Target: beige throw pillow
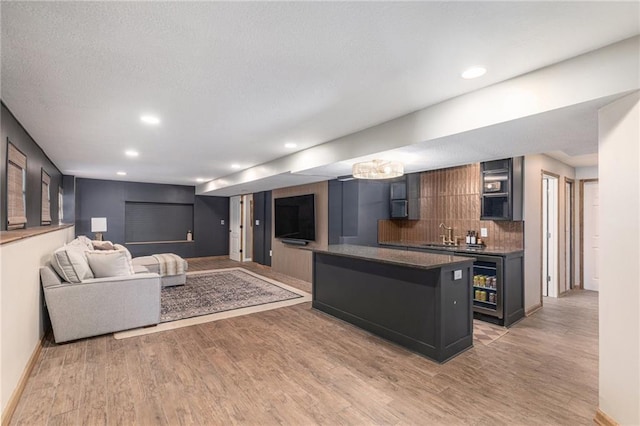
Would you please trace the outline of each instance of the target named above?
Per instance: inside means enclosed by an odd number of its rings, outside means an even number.
[[[84,280],[94,277],[85,256],[86,252],[81,244],[71,244],[71,243],[54,251],[51,261],[52,266],[60,276],[66,281],[72,283],[79,283]]]
[[[132,276],[130,264],[125,253],[121,251],[90,251],[86,253],[88,263],[96,278],[101,278],[123,276]]]
[[[115,250],[114,245],[109,241],[99,241],[96,240],[92,241],[92,246],[94,250]]]
[[[128,249],[122,245],[118,244],[114,244],[114,250],[116,250],[124,252],[126,256],[130,266],[131,274],[135,274],[135,271],[134,266],[132,261],[132,257]]]
[[[76,242],[85,246],[87,251],[88,250],[93,250],[93,246],[91,240],[87,237],[83,235],[81,235],[71,242],[72,243]]]

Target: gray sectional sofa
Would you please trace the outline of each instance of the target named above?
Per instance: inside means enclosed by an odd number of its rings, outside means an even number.
[[[54,340],[58,343],[129,329],[158,324],[160,320],[161,299],[161,286],[185,284],[187,263],[182,259],[174,255],[160,255],[174,258],[172,271],[167,276],[167,269],[163,263],[163,276],[159,275],[160,270],[157,259],[153,257],[145,257],[135,262],[126,248],[117,244],[111,245],[110,249],[95,250],[93,243],[87,237],[79,237],[54,252],[50,262],[40,269],[41,282],[54,333]]]
[[[53,329],[55,342],[59,343],[128,329],[158,324],[160,320],[160,276],[155,273],[140,273],[130,276],[121,276],[105,278],[91,278],[78,283],[64,282],[51,266],[51,264],[41,268],[40,272],[45,298]]]

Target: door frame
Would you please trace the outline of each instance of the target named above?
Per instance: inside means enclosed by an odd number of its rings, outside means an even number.
[[[233,205],[236,199],[239,204],[238,208],[239,210],[238,233],[239,261],[242,262],[243,250],[243,200],[242,196],[233,196],[229,198],[229,259],[232,260],[232,252],[231,248],[232,240],[231,234],[235,231],[232,227],[234,218],[232,213],[233,209]]]
[[[584,184],[592,182],[599,182],[599,178],[592,178],[588,179],[584,179],[580,180],[580,204],[579,209],[580,243],[580,282],[578,288],[580,289],[584,289]]]
[[[254,216],[253,207],[253,194],[245,194],[241,196],[241,261],[244,262],[252,261],[253,255],[253,220]]]
[[[565,221],[565,235],[568,231],[570,243],[569,247],[565,247],[564,253],[565,263],[566,266],[567,254],[569,257],[569,282],[566,286],[566,290],[562,294],[566,293],[573,289],[575,278],[575,197],[575,180],[566,177],[564,178],[565,186],[565,194],[564,198],[565,214],[564,213]],[[567,184],[571,185],[571,193],[567,195],[566,190]],[[567,209],[569,210],[569,223],[566,223]],[[565,270],[565,279],[567,274]]]
[[[547,176],[557,179],[559,188],[560,179],[560,175],[541,169],[540,180],[540,198],[539,202],[540,210],[540,230],[539,234],[541,237],[540,260],[541,270],[543,270],[544,261],[542,245],[546,239],[544,225],[544,213],[542,208],[544,193],[544,178]],[[559,256],[559,238],[556,250],[556,276],[559,272],[559,264],[560,260]],[[556,203],[558,207],[557,216],[556,220],[558,225],[560,224],[560,216],[561,210],[559,207],[560,192],[558,188],[558,199]],[[542,308],[544,299],[542,283],[543,283],[541,273],[540,290],[540,305]],[[559,288],[555,290],[557,295]]]

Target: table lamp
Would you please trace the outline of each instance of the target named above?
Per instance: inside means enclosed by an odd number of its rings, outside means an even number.
[[[107,217],[97,217],[95,218],[91,218],[91,232],[95,233],[95,240],[102,241],[103,237],[102,233],[107,231]]]

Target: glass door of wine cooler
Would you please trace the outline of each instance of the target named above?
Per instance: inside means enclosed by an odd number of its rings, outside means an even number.
[[[498,257],[476,256],[477,259],[473,266],[473,299],[474,311],[503,319],[503,295],[502,258]]]

